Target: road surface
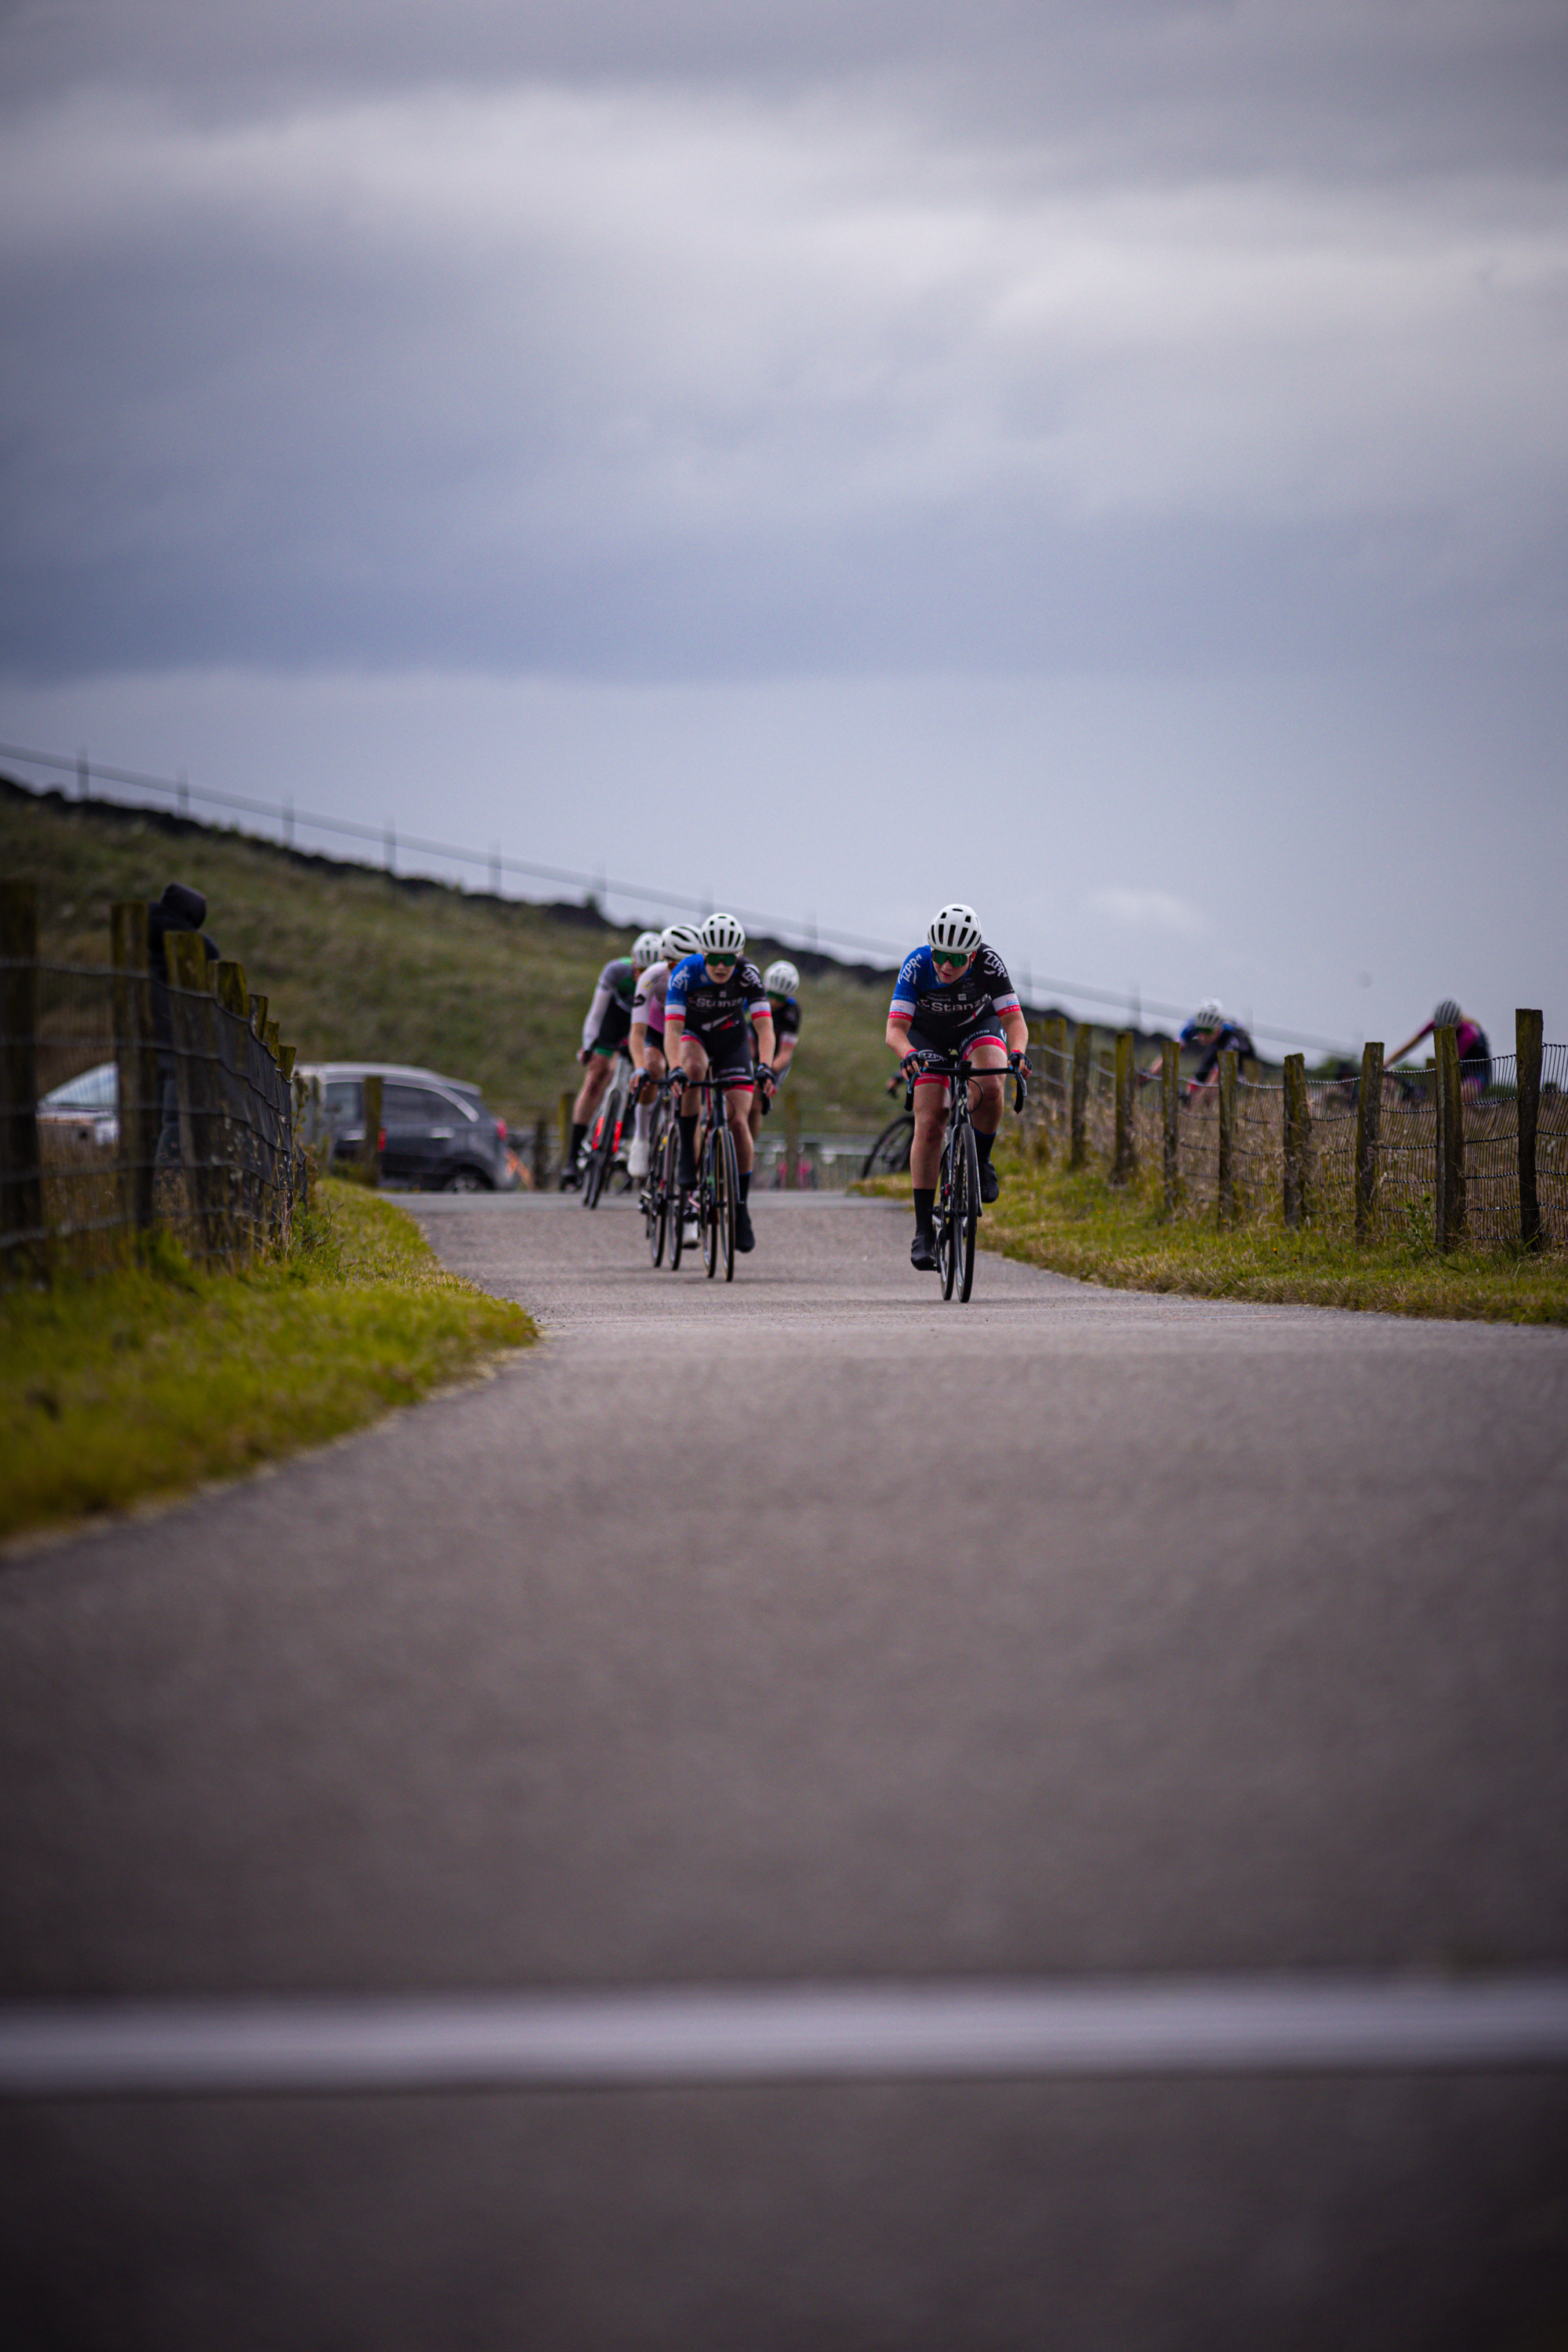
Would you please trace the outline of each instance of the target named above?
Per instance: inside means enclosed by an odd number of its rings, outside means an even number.
[[[1360,1987],[1374,2021],[1404,1989],[1568,1982],[1568,1339],[1558,1333],[1194,1303],[1100,1291],[983,1255],[967,1308],[909,1270],[907,1211],[810,1195],[757,1203],[758,1249],[730,1286],[651,1270],[627,1208],[520,1198],[413,1204],[447,1262],[539,1314],[547,1341],[500,1372],[334,1448],[175,1510],[13,1555],[0,1570],[0,2021],[153,2001],[176,2042],[205,2004],[268,2000],[285,2022],[330,1997],[329,2048],[376,2001],[605,1996],[637,2001],[698,1992],[742,2052],[706,2079],[690,2057],[641,2078],[366,2083],[79,2094],[0,2102],[0,2248],[28,2344],[439,2346],[1546,2346],[1568,2326],[1568,2072],[1559,2060],[1287,2059],[1287,2039],[1205,2063],[1140,2059],[1125,2037],[1142,1997],[1275,1998],[1310,2035],[1314,1988]],[[1053,2001],[1100,1987],[1126,2000],[1088,2069],[823,2061],[792,2078],[776,2048],[821,1999],[931,2000],[963,1992]],[[745,2000],[780,1996],[771,2045]]]

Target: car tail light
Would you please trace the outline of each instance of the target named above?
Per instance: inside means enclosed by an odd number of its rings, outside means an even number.
[[[377,1145],[378,1153],[384,1153],[386,1147],[386,1130],[383,1128],[378,1129]]]

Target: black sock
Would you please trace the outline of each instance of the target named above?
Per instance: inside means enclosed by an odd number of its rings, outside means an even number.
[[[689,1117],[681,1116],[678,1122],[680,1132],[680,1166],[679,1181],[686,1186],[696,1181],[695,1156],[698,1113]]]
[[[913,1195],[917,1229],[917,1233],[929,1234],[931,1229],[935,1197],[935,1188],[924,1189],[916,1187]]]
[[[993,1146],[995,1139],[994,1134],[988,1134],[975,1128],[974,1133],[979,1160],[982,1166],[989,1165]]]
[[[587,1131],[587,1122],[573,1122],[567,1163],[569,1167],[575,1163]]]
[[[748,1197],[752,1175],[752,1170],[738,1171],[739,1190],[739,1199],[741,1203],[745,1203]]]

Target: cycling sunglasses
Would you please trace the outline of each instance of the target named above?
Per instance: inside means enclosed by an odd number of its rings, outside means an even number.
[[[969,952],[960,953],[934,949],[931,951],[933,965],[942,969],[962,969],[972,960]]]
[[[706,954],[704,960],[710,969],[730,971],[735,968],[738,959],[733,956],[720,954]]]

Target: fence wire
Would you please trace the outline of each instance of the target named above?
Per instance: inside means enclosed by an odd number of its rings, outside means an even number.
[[[0,1134],[0,1282],[35,1278],[55,1267],[91,1274],[125,1264],[138,1236],[159,1227],[177,1239],[195,1262],[234,1266],[286,1241],[300,1184],[289,1082],[249,1018],[206,992],[188,992],[120,969],[0,960],[0,1069],[5,1074]]]
[[[1434,1238],[1438,1139],[1435,1073],[1430,1069],[1385,1074],[1382,1084],[1373,1202],[1373,1229],[1387,1237]],[[1517,1066],[1512,1055],[1493,1057],[1490,1083],[1463,1097],[1466,1235],[1484,1246],[1521,1240]],[[1311,1223],[1330,1231],[1353,1232],[1360,1077],[1354,1075],[1308,1077],[1307,1213]],[[1282,1223],[1285,1174],[1285,1091],[1282,1080],[1237,1077],[1232,1142],[1232,1215],[1236,1223]],[[1568,1245],[1568,1045],[1542,1048],[1536,1165],[1542,1237],[1555,1246]],[[1184,1081],[1177,1110],[1177,1214],[1210,1217],[1219,1205],[1220,1103],[1217,1082],[1195,1091]],[[1071,1136],[1074,1055],[1047,1039],[1030,1050],[1037,1075],[1031,1116],[1053,1156],[1067,1154]],[[1089,1164],[1110,1167],[1116,1152],[1112,1056],[1101,1046],[1090,1055],[1082,1106],[1083,1149]],[[1161,1079],[1143,1070],[1132,1098],[1132,1137],[1142,1181],[1158,1185],[1163,1166],[1164,1118]]]

